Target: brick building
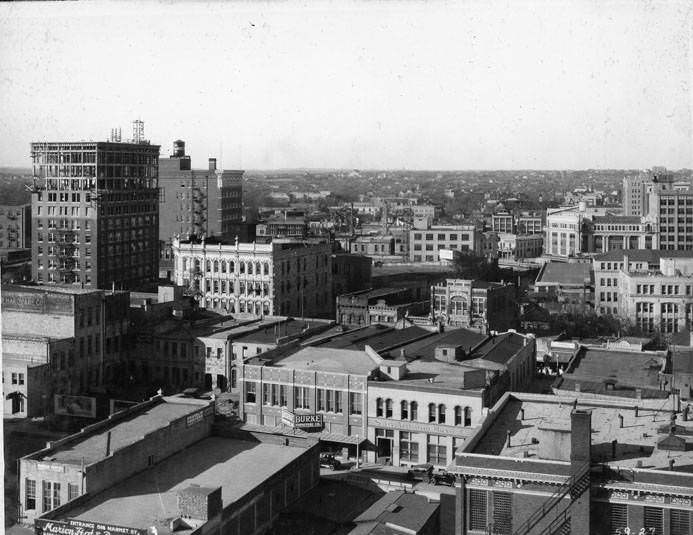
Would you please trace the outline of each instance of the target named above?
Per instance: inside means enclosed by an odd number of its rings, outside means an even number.
[[[31,249],[31,204],[25,205],[0,205],[0,249]]]

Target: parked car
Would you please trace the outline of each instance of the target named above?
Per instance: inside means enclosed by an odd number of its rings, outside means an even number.
[[[334,455],[330,454],[324,454],[320,456],[320,468],[328,468],[331,470],[337,470],[341,468],[341,462],[337,459],[336,459]]]
[[[430,482],[433,469],[433,465],[427,463],[425,464],[415,465],[411,467],[408,471],[408,478],[417,481]]]
[[[431,482],[435,485],[443,485],[454,486],[456,479],[456,475],[443,471],[432,474],[432,480]]]

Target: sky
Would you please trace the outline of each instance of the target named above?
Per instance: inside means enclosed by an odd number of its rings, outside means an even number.
[[[122,127],[123,137],[130,137],[132,119],[145,120],[145,134],[167,156],[175,139],[184,139],[194,167],[205,168],[208,156],[217,156],[224,168],[551,169],[693,167],[693,1],[462,1],[454,2],[148,2],[0,3],[0,166],[30,166],[30,141],[106,139],[112,127]]]

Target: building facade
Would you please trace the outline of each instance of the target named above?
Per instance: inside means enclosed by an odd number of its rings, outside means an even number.
[[[112,288],[133,289],[156,281],[158,274],[158,240],[159,210],[158,165],[159,146],[142,141],[130,143],[108,142],[37,142],[31,144],[34,184],[32,195],[32,276],[35,281],[46,284],[72,284],[89,288]]]
[[[525,235],[498,233],[498,259],[520,260],[527,258],[535,258],[540,257],[543,251],[544,238],[542,234]]]
[[[0,249],[31,249],[31,204],[27,205],[0,205]]]
[[[97,388],[107,383],[122,383],[128,375],[129,327],[129,305],[127,292],[112,292],[28,286],[5,286],[2,291],[3,381],[4,398],[11,394],[10,401],[5,401],[5,414],[13,417],[42,416],[52,412],[54,394],[87,394],[91,388]]]
[[[517,308],[515,300],[516,289],[513,284],[497,283],[464,279],[447,279],[445,283],[434,286],[431,290],[432,298],[432,308],[431,312],[435,319],[446,325],[477,329],[483,332],[488,332],[492,330],[499,330],[503,331],[514,327],[517,319]]]
[[[300,242],[276,240],[269,244],[239,243],[228,245],[203,240],[198,243],[173,239],[174,277],[177,285],[184,286],[198,301],[201,308],[229,314],[274,315],[305,317],[327,317],[333,313],[332,278],[332,253],[330,244],[318,242]]]
[[[674,333],[693,327],[693,251],[672,251],[661,250],[657,251],[616,251],[595,257],[592,262],[595,282],[595,307],[598,314],[610,314],[631,322],[645,333],[660,332],[664,334]]]
[[[438,225],[432,225],[425,229],[414,229],[410,231],[409,244],[409,261],[414,262],[437,262],[441,260],[439,251],[444,250],[457,251],[463,254],[477,255],[482,254],[481,248],[482,246],[480,234],[475,225],[456,225],[452,226]]]

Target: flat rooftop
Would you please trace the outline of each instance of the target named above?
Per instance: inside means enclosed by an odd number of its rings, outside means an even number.
[[[597,400],[578,400],[577,408],[591,411],[592,447],[592,462],[615,463],[623,467],[634,468],[640,460],[643,468],[668,470],[670,458],[675,460],[674,470],[693,473],[693,421],[684,422],[680,415],[676,422],[678,435],[686,439],[688,451],[675,451],[659,449],[656,444],[668,435],[671,403],[660,400],[640,403],[637,417],[633,406],[611,404],[607,401],[602,404]],[[533,396],[530,400],[511,394],[491,423],[487,430],[469,453],[519,458],[524,458],[524,452],[528,451],[528,460],[542,460],[538,455],[539,444],[533,444],[532,439],[542,440],[542,427],[569,429],[573,400],[552,396]],[[617,440],[616,455],[612,458],[612,443]],[[620,427],[619,414],[624,418],[623,427]],[[507,445],[507,431],[511,436],[510,446]],[[521,419],[521,409],[524,409],[524,419]]]
[[[604,394],[619,395],[620,391],[632,391],[636,388],[659,391],[660,373],[666,360],[665,356],[645,352],[627,351],[616,351],[605,349],[590,348],[581,350],[573,364],[562,377],[559,388],[574,390],[576,384],[580,383],[580,388]]]
[[[177,504],[177,492],[193,485],[208,488],[221,487],[223,507],[227,507],[237,501],[280,470],[306,452],[305,448],[217,437],[208,437],[156,465],[97,495],[85,503],[66,512],[66,517],[87,521],[145,529],[154,526],[161,535],[171,533],[169,521],[179,516]],[[183,529],[175,533],[188,533],[192,530]]]
[[[165,401],[159,403],[127,419],[118,421],[114,425],[104,428],[98,432],[88,435],[84,438],[58,447],[39,460],[49,460],[63,463],[79,465],[83,462],[86,466],[106,458],[106,449],[107,433],[111,432],[111,441],[110,448],[112,452],[128,446],[138,441],[146,434],[156,429],[166,427],[173,421],[203,408],[205,404],[198,401],[194,403],[187,401]]]
[[[417,326],[408,327],[404,329],[397,329],[380,325],[372,325],[362,329],[358,329],[344,333],[344,334],[323,342],[314,342],[317,346],[338,349],[346,349],[363,350],[367,344],[374,350],[379,352],[388,348],[396,346],[401,346],[423,337],[433,334],[432,331],[427,330]]]
[[[338,349],[319,347],[305,347],[296,352],[273,361],[273,365],[277,367],[287,367],[304,370],[308,370],[367,375],[379,365],[362,350]]]
[[[591,263],[586,263],[548,262],[541,271],[536,281],[536,284],[582,285],[589,284],[591,276],[590,274],[591,268]]]
[[[301,333],[311,327],[311,322],[307,320],[292,320],[280,322],[276,320],[264,323],[264,327],[258,329],[256,324],[254,330],[248,329],[250,332],[243,334],[234,340],[234,342],[246,343],[272,344],[276,344],[279,338],[296,335]]]

